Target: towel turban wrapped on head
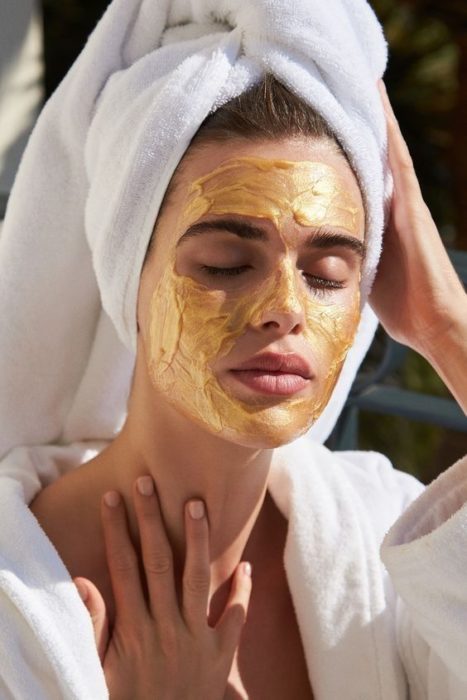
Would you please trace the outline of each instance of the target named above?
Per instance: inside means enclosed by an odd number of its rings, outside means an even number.
[[[259,81],[268,72],[322,115],[341,143],[358,178],[365,204],[367,253],[362,274],[362,316],[358,332],[327,407],[307,435],[324,442],[339,415],[356,372],[374,335],[376,320],[367,303],[381,248],[385,206],[391,191],[391,180],[386,164],[386,125],[377,85],[385,69],[388,51],[379,22],[365,0],[130,0],[113,0],[70,71],[44,108],[27,147],[12,191],[0,242],[0,438],[0,473],[9,474],[19,469],[22,458],[17,446],[37,446],[42,466],[57,450],[74,455],[73,444],[83,441],[112,439],[123,425],[136,348],[136,302],[142,264],[163,196],[176,166],[206,116]]]

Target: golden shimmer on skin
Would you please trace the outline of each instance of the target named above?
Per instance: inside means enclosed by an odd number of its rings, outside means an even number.
[[[176,248],[174,242],[165,245],[163,273],[152,294],[149,318],[149,370],[153,384],[179,410],[191,419],[214,432],[248,445],[274,447],[289,442],[305,432],[319,416],[329,399],[354,336],[360,315],[359,294],[355,294],[351,307],[317,299],[290,257],[289,249],[282,230],[284,219],[291,216],[302,226],[334,225],[356,234],[360,224],[358,207],[333,168],[322,163],[243,158],[228,161],[207,175],[193,182],[177,228],[180,235],[193,223],[206,214],[237,214],[266,218],[274,222],[286,249],[269,275],[243,292],[213,289],[175,271]],[[317,373],[312,385],[294,397],[254,395],[246,401],[238,398],[220,384],[211,368],[218,359],[226,356],[249,327],[259,327],[267,310],[279,312],[303,310],[305,321],[303,339],[309,346]]]
[[[359,228],[360,210],[351,194],[345,189],[335,170],[330,166],[321,162],[272,160],[249,157],[242,157],[228,162],[193,183],[190,200],[185,210],[185,218],[192,223],[208,213],[213,214],[234,213],[271,219],[279,230],[283,216],[292,213],[295,221],[302,226],[318,226],[324,224],[343,228],[354,234]]]

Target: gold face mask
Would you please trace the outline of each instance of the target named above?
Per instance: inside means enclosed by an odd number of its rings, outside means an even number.
[[[228,161],[207,175],[193,182],[177,226],[180,234],[206,214],[235,214],[269,219],[274,223],[285,246],[285,252],[270,275],[241,293],[210,288],[175,271],[176,243],[165,241],[158,253],[164,271],[152,294],[148,324],[148,369],[154,387],[183,414],[214,433],[241,444],[258,447],[274,447],[289,442],[305,432],[319,416],[329,399],[354,336],[360,315],[358,291],[350,307],[317,300],[290,258],[289,249],[283,233],[285,220],[291,216],[301,226],[335,225],[356,235],[361,225],[362,209],[346,190],[334,169],[322,163],[243,158]],[[226,356],[250,326],[259,327],[264,314],[267,310],[278,312],[301,311],[305,320],[302,343],[309,346],[315,361],[316,375],[299,396],[283,397],[258,395],[243,401],[220,384],[212,368],[218,359]]]

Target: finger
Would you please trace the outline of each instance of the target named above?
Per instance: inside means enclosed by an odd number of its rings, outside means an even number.
[[[248,562],[243,562],[236,568],[234,579],[230,596],[225,609],[215,629],[219,632],[220,646],[225,653],[232,656],[237,648],[240,640],[240,636],[246,620],[251,594],[252,587],[251,566]]]
[[[81,598],[86,607],[91,618],[96,645],[101,663],[104,659],[109,639],[109,631],[108,618],[105,603],[97,587],[90,580],[80,577],[73,579]]]
[[[383,104],[384,110],[390,114],[391,116],[395,118],[394,112],[393,112],[391,103],[388,95],[386,86],[383,80],[381,79],[377,81],[377,86],[380,93]]]
[[[115,601],[116,618],[123,624],[133,626],[143,619],[147,614],[142,590],[137,557],[129,535],[125,508],[120,495],[115,491],[110,491],[104,495],[101,505],[101,514],[108,567]]]
[[[147,583],[150,606],[154,619],[159,626],[163,626],[166,621],[175,622],[180,616],[174,582],[173,559],[172,550],[167,536],[158,498],[152,477],[148,475],[140,477],[136,481],[133,495],[140,533],[143,562]]]
[[[192,500],[185,505],[186,558],[183,576],[183,616],[188,627],[193,631],[207,626],[207,613],[210,583],[210,563],[208,522],[204,503],[200,500]]]
[[[378,87],[381,97],[387,121],[391,123],[391,126],[401,134],[399,125],[391,104],[387,91],[386,87],[383,81],[379,79],[378,83]]]
[[[408,190],[421,196],[421,191],[414,167],[412,158],[389,99],[384,82],[380,79],[378,86],[386,115],[388,136],[388,156],[390,166],[393,176],[396,193],[406,192]]]

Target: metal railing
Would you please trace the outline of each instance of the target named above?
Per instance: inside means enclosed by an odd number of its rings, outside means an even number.
[[[4,217],[8,200],[8,194],[6,193],[0,192],[0,219],[1,221]]]
[[[326,443],[332,450],[347,450],[358,449],[358,438],[359,416],[361,411],[402,417],[409,420],[418,421],[461,432],[467,432],[467,418],[455,400],[439,397],[385,384],[385,381],[404,365],[409,349],[393,340],[385,333],[385,350],[379,365],[372,372],[362,372],[357,375],[341,415],[332,433]],[[447,249],[449,256],[462,282],[467,285],[467,252]]]

